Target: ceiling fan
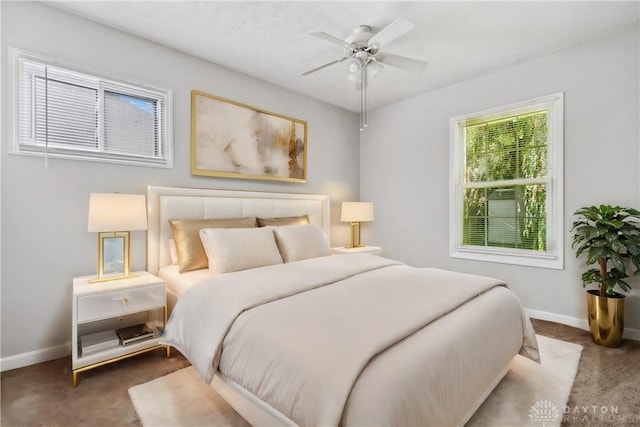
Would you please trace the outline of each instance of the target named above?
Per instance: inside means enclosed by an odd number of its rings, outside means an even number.
[[[356,83],[361,92],[361,114],[360,127],[362,131],[367,126],[366,103],[367,69],[372,76],[377,75],[385,65],[391,66],[418,73],[424,70],[427,63],[419,60],[380,51],[381,47],[412,30],[415,26],[411,21],[403,17],[399,17],[377,33],[373,33],[371,27],[367,25],[361,25],[355,28],[349,36],[343,40],[324,32],[311,32],[310,34],[343,47],[344,53],[342,57],[304,72],[300,75],[305,76],[344,61],[349,61],[349,70],[348,79]]]

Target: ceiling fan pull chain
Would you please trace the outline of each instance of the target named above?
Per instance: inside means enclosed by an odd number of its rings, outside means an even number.
[[[363,99],[363,113],[364,111],[363,127],[367,127],[368,126],[367,119],[367,101],[366,97],[367,91],[367,66],[366,62],[365,62],[362,67],[362,81],[363,87],[362,85]]]
[[[360,131],[364,130],[365,117],[364,104],[364,94],[365,92],[363,76],[364,76],[364,67],[361,67],[360,71],[361,75],[360,82],[360,111],[361,109],[360,118]]]

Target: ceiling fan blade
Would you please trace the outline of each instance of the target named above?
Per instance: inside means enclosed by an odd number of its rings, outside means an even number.
[[[331,35],[324,32],[311,32],[307,34],[309,34],[325,40],[330,42],[344,47],[350,45],[343,40]]]
[[[381,53],[375,56],[376,61],[383,64],[392,66],[410,71],[416,73],[422,72],[426,68],[427,64],[426,62],[406,57],[403,56],[385,53]]]
[[[384,45],[412,30],[416,26],[411,21],[403,17],[399,17],[369,39],[368,44],[370,45],[375,44],[379,47]]]
[[[350,57],[344,56],[346,57],[340,58],[335,60],[317,67],[304,72],[299,75],[304,76],[305,76],[330,66],[341,62],[349,58]]]

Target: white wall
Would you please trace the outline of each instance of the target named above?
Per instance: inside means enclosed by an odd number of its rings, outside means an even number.
[[[96,273],[97,234],[86,232],[89,192],[145,193],[147,185],[189,186],[193,187],[329,194],[332,200],[332,238],[334,245],[348,241],[348,226],[338,223],[340,201],[357,198],[359,183],[358,169],[359,135],[357,115],[258,80],[38,3],[24,2],[1,2],[2,70],[2,127],[1,182],[2,208],[1,345],[2,369],[68,354],[71,326],[71,277]],[[173,89],[173,133],[175,166],[173,170],[50,159],[46,169],[43,159],[6,154],[12,137],[9,131],[12,109],[7,95],[11,88],[8,77],[7,46],[35,52],[125,78]],[[190,92],[193,88],[267,110],[308,121],[308,180],[307,184],[200,177],[190,175]],[[132,233],[132,269],[144,269],[146,261],[146,234],[139,231]]]
[[[418,266],[431,266],[498,277],[508,282],[528,309],[552,313],[556,320],[586,319],[586,303],[580,280],[582,267],[570,247],[572,213],[581,206],[604,203],[625,205],[639,209],[639,31],[637,25],[604,38],[539,59],[455,85],[371,112],[369,116],[369,127],[361,136],[361,154],[360,197],[375,202],[376,222],[367,225],[370,236],[367,241],[384,247],[384,255]],[[564,187],[565,269],[561,271],[455,259],[448,257],[449,191],[449,118],[561,91],[565,92]],[[640,281],[634,280],[635,288],[627,299],[626,326],[640,340]]]

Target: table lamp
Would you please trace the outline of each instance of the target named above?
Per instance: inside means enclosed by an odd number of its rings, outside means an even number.
[[[373,203],[369,202],[343,202],[341,210],[341,222],[351,222],[351,242],[350,246],[345,246],[348,248],[355,248],[364,246],[361,241],[361,222],[370,221],[374,221],[374,214]]]
[[[88,232],[98,232],[98,278],[89,281],[92,283],[127,278],[136,276],[130,274],[130,231],[147,229],[147,220],[145,196],[134,194],[106,193],[91,193],[90,197],[88,221]]]

